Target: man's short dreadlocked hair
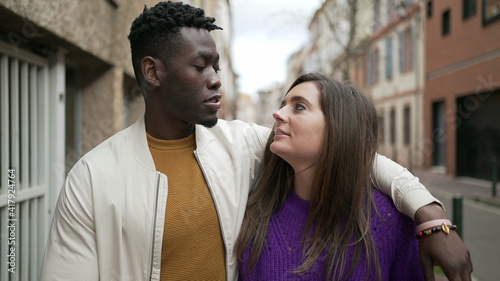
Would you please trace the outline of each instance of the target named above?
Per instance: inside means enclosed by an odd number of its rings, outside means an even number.
[[[180,38],[180,28],[185,27],[191,27],[203,29],[210,31],[222,28],[214,24],[215,19],[211,17],[206,17],[203,9],[197,8],[181,2],[175,2],[167,1],[165,2],[160,2],[151,8],[145,7],[142,13],[133,21],[128,38],[129,38],[131,49],[133,66],[137,76],[141,72],[137,72],[141,61],[144,56],[151,56],[162,59],[166,63]]]

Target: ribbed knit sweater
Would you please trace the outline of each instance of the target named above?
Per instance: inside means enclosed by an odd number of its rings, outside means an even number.
[[[157,170],[167,175],[168,185],[168,197],[166,206],[162,250],[162,256],[160,277],[160,281],[177,280],[224,280],[226,275],[224,259],[224,245],[216,209],[205,179],[193,152],[196,148],[195,138],[194,134],[182,139],[172,140],[159,140],[147,134],[148,144]]]
[[[310,271],[300,275],[291,272],[302,264],[302,252],[301,239],[308,216],[309,203],[292,192],[282,208],[271,216],[268,229],[266,242],[259,260],[247,276],[247,267],[245,263],[240,263],[240,280],[325,280],[325,262],[324,255],[320,257]],[[419,254],[418,241],[415,237],[416,224],[410,218],[397,211],[390,198],[379,191],[373,191],[373,196],[379,216],[373,211],[370,222],[371,226],[370,230],[374,240],[382,274],[383,280],[407,280],[412,281],[424,280],[423,270],[419,261]],[[364,262],[360,262],[349,280],[355,281],[364,280],[377,280],[375,271],[368,272]],[[247,247],[243,257],[244,261],[248,260],[251,247]],[[352,256],[352,247],[348,252],[348,256]],[[350,265],[352,261],[348,260],[345,265]],[[364,261],[363,254],[360,258]]]

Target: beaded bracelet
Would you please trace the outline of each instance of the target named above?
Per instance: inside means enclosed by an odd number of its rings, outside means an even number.
[[[437,220],[433,220],[425,222],[417,226],[416,231],[417,233],[422,231],[428,229],[439,226],[441,226],[443,223],[447,225],[452,225],[451,221],[447,219],[435,219]]]
[[[416,234],[416,238],[420,238],[421,237],[430,235],[437,232],[442,231],[446,234],[449,234],[450,230],[457,230],[457,226],[455,225],[453,225],[449,226],[444,223],[440,226],[435,227],[425,230],[421,231]]]

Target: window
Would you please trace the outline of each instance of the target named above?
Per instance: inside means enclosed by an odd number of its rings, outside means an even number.
[[[398,31],[398,50],[399,68],[399,72],[402,73],[405,71],[404,51],[405,46],[404,41],[404,35],[402,30]]]
[[[377,49],[374,50],[373,61],[374,59],[373,66],[373,84],[374,84],[378,83],[379,77],[379,50]]]
[[[404,32],[404,60],[405,66],[404,71],[408,71],[412,70],[412,61],[413,51],[412,32],[411,27],[408,27]]]
[[[383,113],[379,115],[378,119],[379,123],[379,127],[380,143],[383,144],[384,144],[385,140],[385,117],[384,113]]]
[[[463,19],[466,19],[476,14],[476,0],[462,0],[463,4]]]
[[[433,3],[432,1],[428,1],[427,4],[427,18],[431,18],[433,13]]]
[[[483,25],[486,25],[499,19],[500,19],[500,0],[483,0]]]
[[[13,274],[11,280],[28,280],[28,276],[37,276],[37,270],[40,266],[46,239],[46,230],[49,226],[44,222],[49,222],[49,187],[51,182],[56,182],[53,176],[60,176],[59,167],[54,154],[62,152],[51,149],[51,143],[56,143],[56,137],[51,135],[52,129],[60,125],[50,112],[54,95],[50,96],[51,82],[53,78],[59,78],[60,72],[49,73],[49,61],[45,58],[0,40],[0,132],[0,174],[1,178],[0,187],[0,223],[2,227],[0,231],[1,272],[0,280],[9,280],[8,271],[16,268],[8,264],[6,259],[8,251],[7,238],[10,232],[4,227],[7,223],[7,219],[18,220],[20,224],[14,233],[16,245],[21,245],[21,250],[16,250],[15,260],[22,261],[22,270],[19,275]],[[12,205],[11,190],[15,190],[15,212],[13,212]]]
[[[398,32],[398,36],[399,46],[398,50],[399,62],[399,69],[400,73],[405,73],[403,72],[411,71],[413,66],[413,39],[411,27],[410,27],[405,30]]]
[[[450,32],[450,10],[446,10],[442,15],[442,34],[443,36],[449,34]]]
[[[392,44],[392,39],[393,38],[390,37],[386,38],[386,77],[387,79],[391,79],[392,77],[393,57]]]
[[[372,69],[372,51],[370,48],[366,57],[366,77],[365,82],[366,80],[366,85],[371,86],[373,78],[371,77],[373,76]]]
[[[396,121],[396,112],[394,108],[390,110],[390,142],[391,144],[395,144],[396,142],[396,127],[395,129]]]
[[[380,0],[375,0],[374,3],[374,20],[373,29],[374,33],[381,25],[380,18],[380,10],[381,5]]]
[[[446,142],[447,137],[446,130],[447,125],[446,110],[446,106],[445,101],[438,101],[432,103],[432,135],[431,135],[433,146],[431,151],[432,153],[432,166],[440,166],[444,167],[446,164]]]
[[[387,0],[387,8],[386,6],[387,20],[389,22],[391,22],[393,14],[393,10],[394,12],[395,10],[394,0]]]
[[[370,86],[376,84],[378,81],[378,74],[379,52],[377,48],[373,49],[368,50],[367,64],[367,84]]]
[[[410,144],[411,134],[411,110],[409,106],[406,106],[404,109],[404,129],[403,127],[404,135],[404,143],[405,145],[409,145]]]
[[[362,62],[358,61],[360,60],[359,57],[358,57],[355,62],[355,68],[354,77],[354,81],[360,84],[362,83],[362,70],[361,68]]]

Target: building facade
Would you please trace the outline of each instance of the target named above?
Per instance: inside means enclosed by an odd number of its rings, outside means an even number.
[[[362,0],[354,1],[331,0],[325,2],[315,14],[309,25],[310,37],[309,43],[290,58],[288,66],[288,79],[293,82],[292,77],[304,72],[318,71],[342,80],[351,80],[362,86],[375,104],[380,116],[380,134],[381,143],[379,152],[406,166],[420,166],[423,162],[422,153],[418,151],[418,144],[423,140],[423,128],[422,121],[424,73],[423,64],[425,31],[422,16],[422,2],[410,0],[384,0],[366,1]]]
[[[404,1],[398,2],[386,0],[384,1],[376,1],[373,7],[375,16],[378,20],[373,22],[373,33],[368,40],[363,54],[365,74],[360,76],[360,68],[355,64],[352,70],[355,76],[364,79],[364,87],[376,106],[380,120],[380,153],[409,168],[423,165],[423,154],[418,148],[423,139],[423,127],[419,121],[423,118],[423,92],[424,88],[423,65],[425,31],[422,19],[421,4],[417,1]]]
[[[127,38],[132,21],[141,13],[145,5],[151,7],[159,1],[101,0],[78,1],[68,0],[44,1],[22,1],[0,0],[0,122],[1,132],[0,145],[2,182],[0,186],[0,280],[37,280],[53,208],[67,172],[81,156],[110,136],[134,122],[144,112],[144,105],[140,91],[136,84],[131,63],[129,42]],[[220,90],[225,97],[220,117],[231,119],[234,114],[233,106],[235,97],[235,81],[230,58],[231,40],[231,25],[230,0],[183,1],[206,10],[206,14],[217,18],[216,23],[225,30],[212,32],[221,57],[223,86]],[[6,228],[10,223],[14,223],[16,227]]]
[[[472,177],[490,180],[492,176],[492,165],[493,157],[500,157],[500,103],[500,1],[478,0],[429,0],[425,1],[426,15],[425,73],[424,114],[425,139],[428,140],[423,148],[425,152],[425,166],[438,168],[451,175]]]
[[[495,159],[500,158],[500,123],[495,121],[500,120],[499,94],[500,82],[500,2],[496,0],[374,0],[359,6],[354,15],[347,5],[362,4],[361,0],[355,1],[331,0],[324,2],[309,24],[310,40],[302,49],[291,57],[288,63],[288,83],[300,73],[311,71],[319,71],[337,78],[352,80],[363,86],[376,105],[380,117],[381,137],[380,152],[407,167],[421,167],[452,175],[491,179]],[[349,26],[356,26],[354,40],[350,48],[342,49],[348,39]],[[328,16],[343,14],[337,18],[333,27],[328,22]]]

